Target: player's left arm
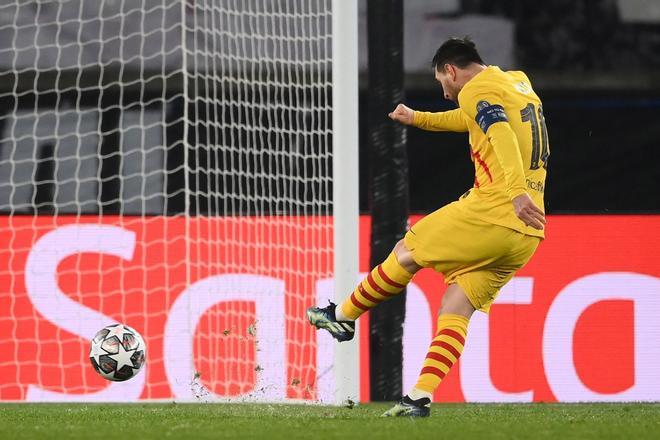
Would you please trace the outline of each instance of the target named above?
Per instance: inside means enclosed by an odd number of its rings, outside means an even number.
[[[503,170],[506,183],[507,193],[514,206],[515,213],[525,224],[541,230],[546,221],[543,211],[535,205],[531,198],[526,192],[524,168],[517,138],[509,122],[499,97],[496,93],[476,90],[468,87],[460,94],[460,106],[468,116],[474,119],[485,134],[493,147],[499,163]]]

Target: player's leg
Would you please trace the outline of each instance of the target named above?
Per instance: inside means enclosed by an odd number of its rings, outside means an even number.
[[[432,341],[417,382],[413,389],[392,408],[382,415],[386,417],[399,416],[419,416],[424,417],[430,415],[430,405],[434,391],[461,355],[466,339],[469,320],[475,310],[474,306],[457,282],[449,286],[444,294],[441,308],[438,319],[436,335]]]
[[[503,227],[489,226],[487,228],[469,235],[483,237],[481,244],[486,255],[479,255],[474,249],[469,252],[475,256],[473,264],[455,268],[444,268],[447,281],[450,285],[445,294],[439,315],[436,335],[431,344],[417,383],[411,391],[393,408],[383,416],[428,416],[433,393],[437,388],[461,355],[466,338],[469,320],[475,310],[487,313],[501,288],[526,264],[534,253],[540,241],[537,237],[526,236]]]
[[[381,303],[399,294],[411,280],[415,273],[422,268],[412,258],[412,254],[406,247],[403,240],[400,240],[384,262],[374,268],[358,285],[351,295],[342,304],[337,307],[336,313],[339,320],[356,320],[364,313]]]
[[[355,326],[354,321],[366,312],[381,303],[399,294],[411,280],[414,274],[422,268],[413,259],[411,253],[402,239],[397,244],[384,262],[375,267],[359,284],[349,297],[342,304],[336,305],[331,302],[327,307],[313,307],[307,310],[307,316],[311,324],[318,328],[328,330],[337,341],[347,341],[353,338]]]
[[[436,251],[438,238],[447,237],[452,231],[454,222],[449,221],[455,208],[448,205],[428,215],[415,224],[406,234],[403,240],[399,241],[385,261],[372,270],[368,276],[360,282],[348,299],[336,307],[332,304],[324,308],[315,307],[308,309],[307,314],[310,323],[316,327],[327,329],[338,341],[346,341],[352,339],[354,332],[354,321],[362,314],[386,300],[400,293],[411,280],[414,274],[422,268],[432,266]]]

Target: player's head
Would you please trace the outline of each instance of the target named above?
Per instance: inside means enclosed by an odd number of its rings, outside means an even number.
[[[432,63],[436,79],[442,86],[445,98],[457,102],[458,94],[467,81],[474,76],[474,67],[485,65],[479,54],[473,41],[466,37],[464,38],[452,38],[443,43],[436,52],[433,58]]]

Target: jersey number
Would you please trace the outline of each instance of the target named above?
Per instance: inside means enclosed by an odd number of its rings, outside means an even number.
[[[547,164],[549,153],[548,137],[546,125],[541,106],[538,107],[538,112],[533,103],[529,103],[526,107],[521,110],[521,114],[522,122],[530,122],[532,131],[532,151],[530,169],[534,170],[540,167],[539,163],[541,160],[543,168],[547,168]]]

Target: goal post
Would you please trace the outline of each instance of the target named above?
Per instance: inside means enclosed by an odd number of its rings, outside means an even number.
[[[332,66],[333,80],[333,183],[334,257],[335,297],[337,304],[341,304],[354,290],[358,276],[359,239],[358,234],[359,202],[359,190],[358,145],[359,132],[358,95],[358,1],[332,0],[333,62]],[[359,339],[359,325],[356,325],[356,334],[352,343],[337,344],[335,350],[335,363],[336,401],[341,403],[348,400],[359,401],[359,372],[360,364]]]
[[[304,310],[324,299],[342,300],[355,286],[358,269],[358,144],[357,2],[337,0],[139,0],[135,1],[31,0],[0,5],[0,153],[0,401],[132,401],[136,400],[314,402],[333,404],[359,399],[359,340],[339,345],[307,324]],[[119,321],[142,333],[147,347],[146,367],[137,377],[121,384],[109,384],[95,374],[88,359],[89,341],[98,330]]]

